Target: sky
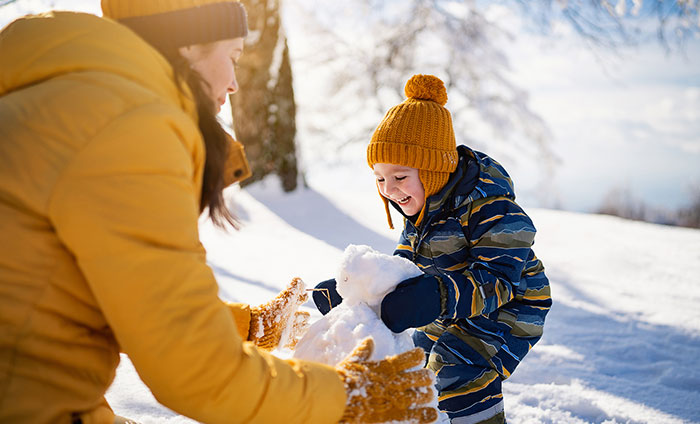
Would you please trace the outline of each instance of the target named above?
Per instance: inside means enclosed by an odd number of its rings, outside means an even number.
[[[615,55],[609,50],[590,50],[567,24],[555,24],[547,37],[536,31],[511,9],[493,4],[486,14],[514,36],[499,43],[510,63],[509,78],[529,94],[531,108],[544,119],[551,132],[551,143],[559,162],[553,175],[543,177],[545,165],[535,157],[521,160],[516,149],[508,153],[498,146],[489,147],[490,133],[476,128],[469,136],[483,141],[481,149],[502,163],[513,177],[520,202],[527,206],[554,207],[578,211],[595,211],[608,193],[616,189],[625,190],[652,206],[674,209],[688,204],[691,188],[700,184],[700,39],[691,40],[682,51],[677,50],[669,55],[653,36],[634,47],[623,47]],[[318,124],[320,118],[307,112],[325,101],[317,92],[323,89],[323,74],[316,69],[303,67],[303,57],[312,54],[319,42],[311,36],[303,23],[304,7],[322,7],[323,2],[311,0],[294,0],[285,7],[285,14],[291,57],[304,70],[295,76],[295,94],[299,108],[299,140],[308,178],[320,184],[341,184],[348,176],[343,163],[352,169],[364,160],[364,146],[344,149],[343,160],[326,164],[317,156],[325,141],[306,129]],[[356,109],[359,117],[363,112],[361,105]],[[333,109],[326,109],[323,113],[333,114]],[[317,181],[331,178],[336,182]],[[420,68],[414,73],[425,73]]]
[[[486,14],[497,21],[515,36],[502,45],[512,66],[508,77],[529,93],[531,108],[542,117],[551,131],[553,149],[559,160],[553,176],[545,174],[543,165],[534,158],[519,161],[497,149],[483,149],[504,165],[514,179],[519,201],[525,206],[558,208],[576,211],[596,211],[607,194],[614,190],[626,190],[634,197],[656,208],[676,209],[688,204],[692,189],[700,190],[700,38],[690,40],[683,51],[676,50],[670,54],[652,37],[636,46],[620,49],[617,56],[605,51],[593,51],[585,46],[569,26],[556,23],[547,37],[534,31],[511,10],[501,5],[492,5]],[[298,4],[324,4],[310,0],[288,0],[282,11],[293,62],[300,71],[294,78],[295,95],[298,105],[298,134],[299,158],[308,180],[320,185],[342,186],[364,160],[364,143],[344,151],[342,162],[326,163],[315,154],[328,143],[313,133],[312,128],[325,118],[309,114],[309,102],[323,102],[317,92],[323,81],[298,64],[318,43],[309,35],[299,14]],[[49,6],[100,14],[99,2],[95,0],[21,0],[0,9],[0,26],[25,13],[48,10]],[[222,112],[222,118],[230,123],[228,106]],[[472,135],[487,140],[489,134]],[[358,107],[358,116],[364,112]]]
[[[700,185],[700,39],[692,40],[684,50],[669,54],[654,39],[643,42],[640,46],[622,49],[617,57],[607,54],[600,58],[579,43],[569,27],[558,25],[554,32],[558,40],[545,39],[532,34],[520,36],[512,49],[513,77],[530,91],[533,107],[549,124],[553,133],[555,150],[563,161],[557,171],[557,183],[563,206],[575,210],[589,210],[612,188],[627,189],[650,205],[675,208],[687,202],[691,187]]]

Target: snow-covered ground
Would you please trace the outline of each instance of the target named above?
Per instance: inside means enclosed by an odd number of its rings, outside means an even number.
[[[510,424],[563,423],[700,423],[700,231],[627,221],[612,217],[536,209],[528,210],[538,228],[535,250],[546,266],[555,303],[546,321],[544,336],[504,386],[507,418]],[[208,259],[220,282],[222,298],[256,304],[271,299],[297,275],[310,286],[333,276],[347,244],[367,244],[382,252],[391,253],[400,230],[389,230],[368,170],[351,180],[333,173],[292,194],[283,194],[274,180],[267,180],[245,189],[231,188],[228,193],[244,226],[240,232],[224,233],[202,220],[201,235],[208,252]],[[125,356],[107,397],[116,412],[145,423],[192,422],[158,405],[136,375]],[[320,316],[310,302],[303,306],[317,320]]]
[[[700,230],[673,228],[621,220],[617,218],[526,208],[539,230],[535,246],[551,280],[554,304],[546,323],[544,337],[504,385],[506,412],[510,424],[561,423],[700,423]],[[565,173],[556,181],[579,201],[589,190],[605,194],[620,175],[660,193],[673,193],[682,181],[697,179],[697,112],[698,108],[697,57],[691,54],[689,68],[658,60],[654,54],[633,65],[622,94],[611,99],[614,90],[598,81],[586,84],[586,66],[555,48],[547,60],[523,48],[522,53],[532,64],[516,59],[516,69],[525,74],[520,78],[533,93],[535,105],[552,125],[560,141],[569,140],[564,157]],[[314,168],[310,189],[284,195],[273,180],[244,189],[229,190],[244,226],[240,232],[222,233],[203,220],[201,232],[210,263],[220,283],[222,298],[256,304],[270,300],[297,275],[310,286],[333,276],[347,244],[365,244],[391,254],[400,230],[390,231],[368,169],[323,173]],[[107,398],[117,412],[145,423],[190,423],[158,404],[136,374],[125,356]],[[46,10],[52,6],[100,13],[98,1],[72,0],[27,0],[6,5],[0,15],[0,26],[25,13]],[[658,149],[677,154],[667,146],[679,138],[690,148],[671,158]],[[672,83],[659,83],[656,69],[662,67]],[[651,93],[628,95],[631,88],[653,87]],[[318,320],[319,316],[310,302],[304,306]],[[570,64],[567,68],[551,65],[553,59]],[[581,99],[574,113],[570,107],[572,98]],[[620,163],[635,170],[620,172]],[[590,172],[590,163],[598,164],[596,172]],[[530,81],[532,74],[547,81]],[[578,53],[567,44],[559,48]],[[599,160],[613,161],[615,166],[607,166]],[[363,158],[363,145],[355,158]],[[635,134],[642,131],[642,144]],[[302,89],[298,98],[308,98]]]

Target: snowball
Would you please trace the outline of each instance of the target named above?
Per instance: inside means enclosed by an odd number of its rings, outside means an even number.
[[[400,281],[422,274],[420,270],[413,262],[398,256],[392,256],[380,253],[365,245],[349,245],[346,249],[337,273],[335,277],[337,284],[337,290],[345,302],[352,304],[363,302],[371,306],[378,306],[386,294],[393,290]]]
[[[415,264],[403,258],[379,253],[368,246],[356,245],[348,245],[336,275],[337,289],[344,301],[311,326],[297,345],[294,357],[335,365],[351,353],[360,341],[367,337],[373,337],[375,349],[370,359],[377,360],[409,350],[414,347],[409,332],[393,333],[384,324],[379,317],[378,308],[384,296],[395,288],[399,282],[422,273]]]
[[[409,350],[414,347],[411,338],[407,332],[399,334],[392,333],[383,323],[368,305],[361,303],[356,304],[351,307],[343,303],[330,311],[327,315],[310,326],[307,332],[297,345],[294,357],[316,361],[331,365],[335,365],[344,359],[356,346],[360,341],[367,337],[373,337],[375,347],[371,360],[377,360]]]

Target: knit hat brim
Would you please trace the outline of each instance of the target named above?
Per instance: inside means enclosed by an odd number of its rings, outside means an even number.
[[[367,149],[367,160],[370,167],[377,163],[386,163],[393,164],[415,168],[421,170],[430,170],[438,172],[453,172],[456,168],[458,160],[457,150],[451,151],[427,148],[422,146],[383,141],[370,143]]]
[[[200,44],[205,44],[221,40],[243,37],[248,35],[247,16],[244,6],[239,2],[228,1],[208,4],[196,7],[176,10],[152,15],[136,16],[119,19],[119,22],[129,27],[151,44],[175,48]]]

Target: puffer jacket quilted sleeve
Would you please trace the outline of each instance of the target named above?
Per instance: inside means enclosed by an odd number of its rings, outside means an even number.
[[[303,363],[285,363],[242,342],[228,308],[218,300],[218,288],[212,272],[205,262],[205,253],[198,239],[197,220],[198,216],[197,189],[192,182],[191,154],[182,141],[172,115],[160,105],[148,105],[128,113],[105,128],[72,162],[56,186],[48,213],[59,238],[74,256],[120,346],[129,356],[140,376],[160,402],[179,412],[205,422],[278,422],[290,416],[300,418],[298,422],[324,421],[315,416],[308,399],[309,390],[319,390],[320,379],[331,377],[320,371],[302,374]]]
[[[198,236],[199,200],[206,153],[191,98],[175,84],[170,65],[158,52],[125,27],[93,15],[57,12],[18,20],[0,32],[0,232],[4,238],[0,246],[0,422],[25,423],[70,422],[79,417],[87,422],[99,415],[106,422],[114,421],[103,398],[115,375],[120,350],[128,355],[140,376],[159,402],[178,413],[206,423],[334,423],[342,416],[346,397],[343,383],[333,368],[315,363],[275,358],[244,341],[250,316],[245,307],[230,308],[218,298],[218,286]]]

